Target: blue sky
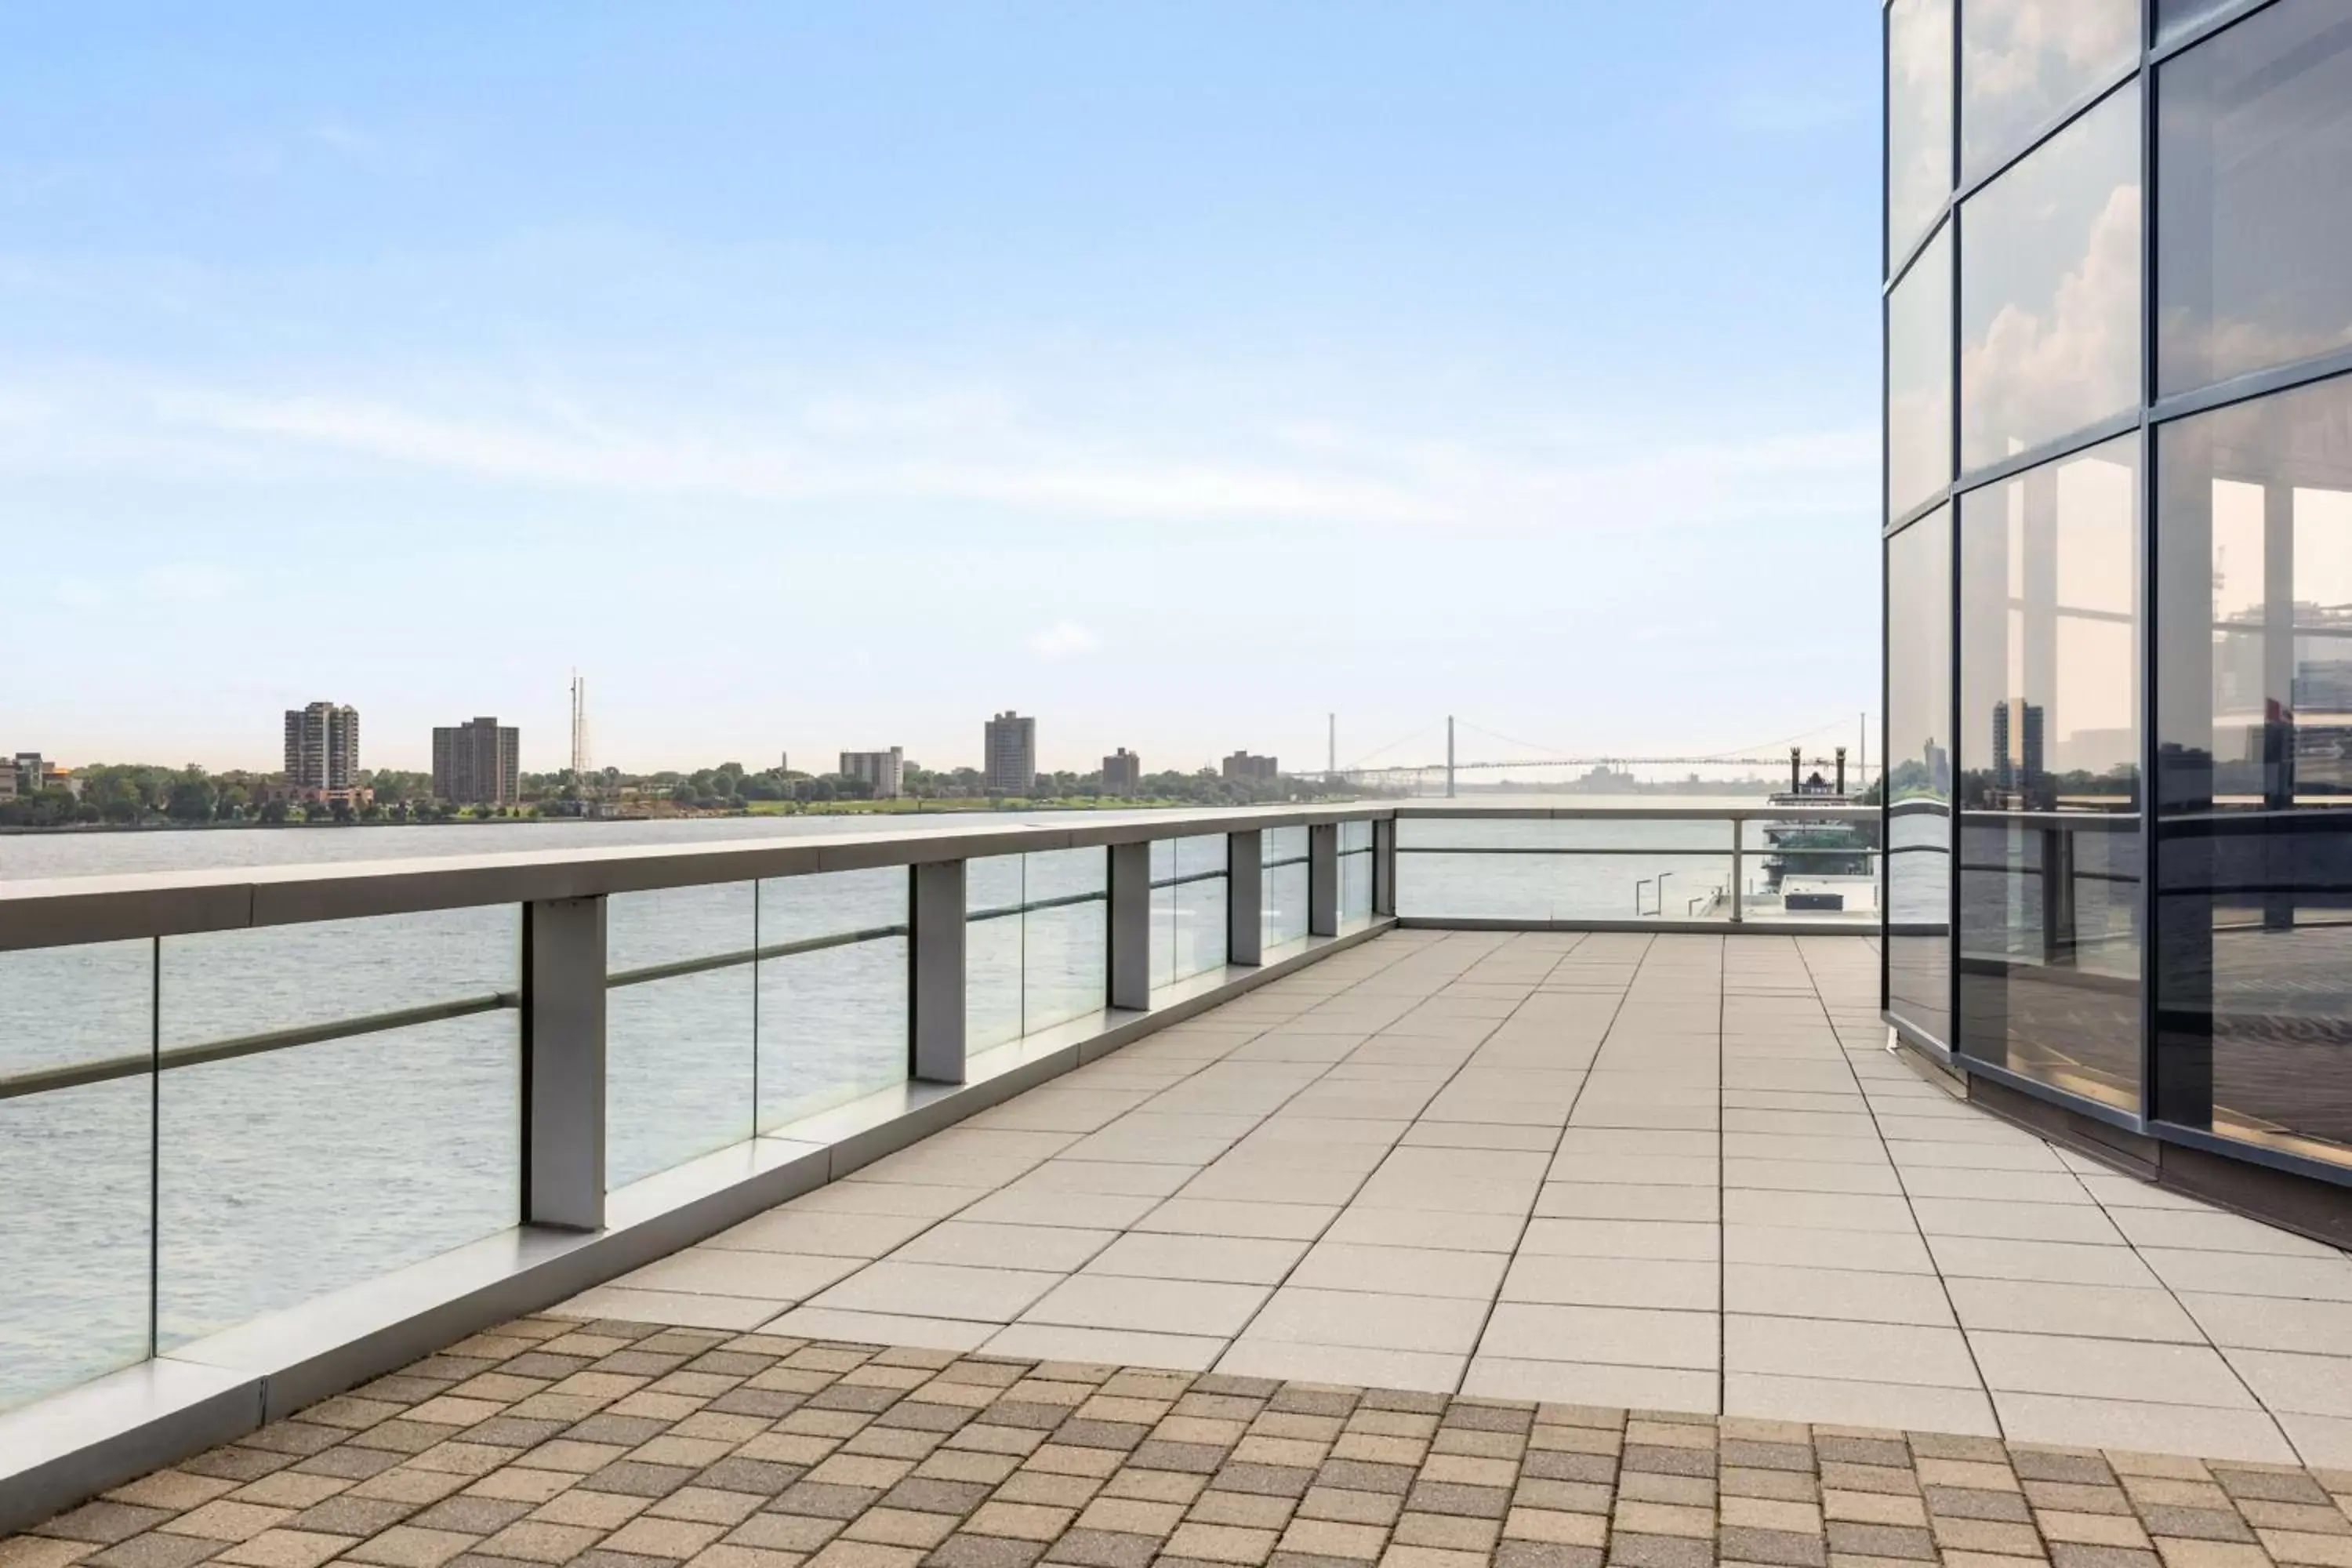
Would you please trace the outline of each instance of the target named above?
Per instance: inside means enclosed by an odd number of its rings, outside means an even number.
[[[0,692],[0,750],[272,766],[280,709],[323,697],[361,707],[368,763],[422,766],[432,726],[486,711],[523,725],[526,767],[561,763],[568,669],[589,674],[599,762],[645,767],[900,744],[929,764],[975,762],[987,712],[1036,711],[1045,763],[1083,767],[1118,743],[1186,767],[1238,746],[1314,760],[1336,709],[1346,761],[1459,715],[1488,729],[1568,750],[1720,749],[1839,722],[1876,703],[1876,8],[1859,0],[1162,4],[265,5],[216,2],[0,10],[0,530],[14,662]]]

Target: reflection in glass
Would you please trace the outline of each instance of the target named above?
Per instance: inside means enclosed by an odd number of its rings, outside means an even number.
[[[2110,96],[2000,176],[1964,205],[1960,266],[1961,468],[1979,469],[2137,405],[2140,363],[2140,225],[2138,89],[2135,83]]]
[[[975,1051],[1017,1039],[1021,1036],[1024,981],[1023,943],[1024,858],[1019,854],[971,859],[966,864],[966,1049]]]
[[[0,952],[0,1086],[25,1091],[0,1100],[0,1411],[137,1362],[150,1352],[153,943],[131,941],[77,947]],[[32,1074],[101,1061],[115,1062],[123,1076],[72,1088],[39,1089]]]
[[[2139,53],[2141,0],[1968,0],[1961,12],[1961,132],[1963,180],[1976,179],[2025,145],[2033,133],[2071,102],[2134,63]]]
[[[2338,379],[2167,425],[2159,435],[2158,838],[2157,868],[2158,1115],[2216,1133],[2352,1164],[2352,384]]]
[[[1024,857],[1027,910],[1023,919],[1023,1033],[1032,1033],[1104,1008],[1107,1000],[1108,859],[1100,847],[1034,852]]]
[[[1309,932],[1308,828],[1300,826],[1266,829],[1261,835],[1261,853],[1264,868],[1261,893],[1261,925],[1263,944],[1269,949],[1291,942],[1303,940]]]
[[[1343,933],[1369,924],[1372,917],[1373,879],[1373,825],[1368,821],[1349,821],[1339,824],[1339,929]]]
[[[1155,841],[1152,846],[1152,984],[1154,988],[1224,966],[1227,954],[1227,839],[1222,834]]]
[[[165,1349],[403,1267],[516,1225],[520,1209],[520,910],[511,905],[165,938],[158,950],[158,1030],[165,1052],[356,1023],[444,1004],[480,1004],[490,1010],[246,1054],[164,1071],[158,1088],[157,1345]]]
[[[1727,849],[1717,853],[1493,854],[1429,851],[1400,855],[1398,915],[1407,918],[1622,921],[1638,917],[1674,920],[1727,920],[1732,868]],[[1638,850],[1672,841],[1651,837],[1656,830],[1710,825],[1727,833],[1727,825],[1635,822],[1618,826],[1623,850]],[[1876,910],[1853,913],[1875,931]],[[1759,859],[1751,853],[1747,865],[1752,874]],[[1549,825],[1531,821],[1521,826],[1538,829]]]
[[[616,1188],[753,1135],[755,1105],[757,971],[751,958],[757,942],[756,884],[750,881],[612,895],[607,901],[607,1186]]]
[[[2160,45],[2184,36],[2207,23],[2253,4],[2255,0],[2155,0],[2156,42]]]
[[[1939,1045],[1949,1046],[1949,918],[1951,808],[1950,707],[1952,699],[1950,509],[1931,512],[1886,542],[1887,707],[1887,932],[1885,942],[1888,1007],[1894,1017]]]
[[[757,1102],[759,1128],[764,1131],[900,1083],[908,1074],[908,871],[895,868],[770,879],[759,886]],[[810,947],[853,935],[862,940]]]
[[[1896,517],[1943,490],[1950,481],[1953,381],[1950,226],[1940,230],[1891,293],[1887,307],[1887,516]]]
[[[2158,392],[2173,394],[2341,348],[2352,340],[2352,279],[2342,261],[2352,250],[2352,22],[2339,0],[2284,0],[2171,59],[2160,68],[2158,100]]]
[[[1887,11],[1887,251],[1890,263],[1897,262],[1942,210],[1951,190],[1953,78],[1951,0],[1895,0]]]
[[[1959,1048],[1972,1057],[2116,1106],[2137,1110],[2138,1099],[2140,934],[2137,922],[2139,792],[2137,437],[2127,437],[1967,494],[1960,510]]]

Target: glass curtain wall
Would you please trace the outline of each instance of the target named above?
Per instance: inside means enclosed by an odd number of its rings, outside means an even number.
[[[2024,1087],[2169,1138],[2247,1149],[2305,1173],[2352,1180],[2352,21],[2340,0],[1889,0],[1886,42],[1886,495],[1887,1017],[1900,1028]],[[1948,937],[1927,908],[1949,896]]]

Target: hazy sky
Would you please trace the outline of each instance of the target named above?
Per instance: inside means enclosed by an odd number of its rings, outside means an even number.
[[[1195,765],[1236,746],[1317,762],[1335,709],[1342,758],[1437,756],[1443,715],[1569,750],[1722,749],[1876,710],[1876,7],[1855,0],[1145,3],[252,5],[16,5],[0,12],[0,570],[10,658],[0,679],[0,746],[63,757],[275,766],[281,709],[322,698],[360,708],[368,764],[424,766],[432,726],[486,712],[521,725],[527,768],[562,762],[568,669],[588,674],[599,763],[810,763],[893,742],[931,766],[976,762],[989,711],[1036,712],[1044,763],[1081,768],[1124,743],[1152,765]]]

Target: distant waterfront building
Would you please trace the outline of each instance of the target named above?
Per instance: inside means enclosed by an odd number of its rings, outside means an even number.
[[[329,792],[347,792],[354,788],[359,766],[360,730],[359,716],[353,707],[316,700],[302,709],[284,711],[284,768],[286,791],[290,795],[316,798]]]
[[[1122,747],[1102,759],[1102,785],[1105,795],[1130,795],[1136,793],[1140,786],[1141,772],[1139,757]]]
[[[2042,705],[2026,702],[2021,699],[2007,699],[1996,703],[1992,716],[1993,753],[1998,790],[2029,795],[2036,792],[2044,770],[2044,710]]]
[[[1251,780],[1274,781],[1278,777],[1277,761],[1273,755],[1256,756],[1243,751],[1237,751],[1222,760],[1222,776],[1227,780]]]
[[[874,799],[897,798],[903,795],[904,748],[894,746],[886,751],[840,752],[838,773],[844,776],[870,783]]]
[[[478,717],[458,726],[435,728],[433,738],[433,781],[436,798],[464,805],[512,805],[520,799],[519,729],[499,724],[495,717]]]
[[[1035,720],[1008,710],[985,722],[983,770],[987,792],[992,795],[1019,795],[1027,794],[1034,785],[1036,775]]]

